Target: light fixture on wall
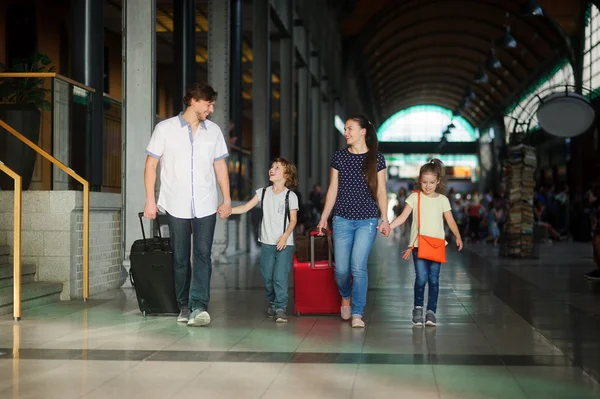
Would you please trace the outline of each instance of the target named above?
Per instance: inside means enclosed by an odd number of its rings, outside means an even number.
[[[536,0],[527,0],[521,7],[521,15],[526,16],[541,16],[543,15],[543,11],[541,7],[537,2]]]
[[[486,62],[486,65],[488,69],[498,69],[502,67],[500,60],[496,57],[494,48],[490,48],[490,53]]]
[[[517,43],[515,39],[511,33],[511,29],[509,25],[505,25],[505,31],[503,36],[498,42],[499,47],[508,48],[515,48],[517,47]]]
[[[477,83],[488,83],[488,77],[484,69],[480,66],[479,65],[477,73],[474,80]]]

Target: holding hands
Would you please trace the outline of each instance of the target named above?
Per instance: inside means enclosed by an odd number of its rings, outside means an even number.
[[[224,202],[218,207],[217,211],[221,219],[224,219],[228,217],[232,214],[232,208],[230,204]]]

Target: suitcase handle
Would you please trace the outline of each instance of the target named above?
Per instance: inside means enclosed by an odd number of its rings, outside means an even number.
[[[314,246],[314,241],[315,237],[316,236],[311,233],[310,238],[310,252],[311,256],[310,265],[312,269],[323,269],[326,267],[318,267],[315,265]],[[328,242],[328,263],[327,268],[331,268],[332,266],[332,243],[331,236],[328,232],[326,235]]]

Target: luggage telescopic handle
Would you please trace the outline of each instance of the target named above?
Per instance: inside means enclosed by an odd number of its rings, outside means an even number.
[[[144,228],[143,221],[144,212],[139,212],[138,215],[142,232],[142,237],[143,235],[144,242],[146,242],[146,237]],[[160,222],[159,224],[158,232],[159,238],[163,239],[162,238],[160,227]],[[157,219],[158,217],[160,215],[157,215]]]
[[[310,247],[311,263],[310,261],[311,268],[323,269],[326,267],[317,267],[315,266],[314,243],[314,239],[317,234],[313,234],[311,231],[310,238]],[[332,255],[331,246],[332,248],[331,236],[329,232],[326,234],[328,242],[328,264],[327,268],[331,268],[332,266]]]

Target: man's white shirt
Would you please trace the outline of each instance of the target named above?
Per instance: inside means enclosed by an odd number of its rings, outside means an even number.
[[[160,189],[157,207],[162,212],[166,212],[176,217],[186,219],[206,217],[217,212],[218,198],[216,177],[214,169],[214,162],[227,157],[229,155],[226,143],[221,130],[218,125],[209,120],[201,122],[194,136],[191,126],[180,114],[156,125],[145,153],[160,160]]]

